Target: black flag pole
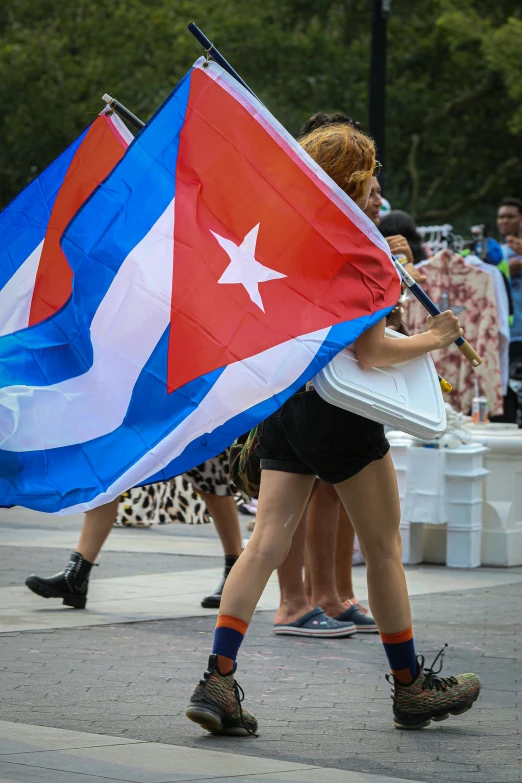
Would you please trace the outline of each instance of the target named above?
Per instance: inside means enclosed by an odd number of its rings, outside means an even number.
[[[263,105],[258,97],[222,55],[212,43],[197,26],[193,21],[187,28],[189,31],[203,47],[208,56],[212,57],[216,63],[222,67],[226,71],[235,79],[249,92]]]
[[[139,130],[144,127],[145,123],[141,120],[117,100],[108,94],[104,94],[102,98],[108,106],[108,107],[122,118],[126,120],[132,125]]]

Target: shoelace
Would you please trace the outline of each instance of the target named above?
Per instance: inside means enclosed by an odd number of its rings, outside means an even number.
[[[458,684],[458,679],[452,676],[446,678],[442,678],[438,676],[442,669],[445,650],[448,645],[446,643],[439,652],[432,663],[431,667],[425,668],[423,671],[424,679],[421,688],[440,691],[446,691],[448,688]],[[435,671],[434,667],[440,657],[439,668]]]
[[[419,656],[420,664],[424,678],[421,687],[423,690],[427,689],[440,691],[441,690],[445,691],[450,687],[458,685],[458,679],[452,676],[446,678],[442,678],[438,676],[443,666],[443,660],[447,643],[446,643],[436,656],[430,667],[424,668],[424,660],[423,656]],[[393,674],[386,674],[385,676],[388,683],[391,684],[393,689],[391,697],[395,701],[397,688],[398,684]],[[436,672],[434,667],[440,657],[439,667]]]
[[[258,737],[258,735],[247,726],[243,713],[242,706],[241,704],[245,697],[244,691],[243,690],[236,680],[234,680],[233,685],[234,691],[239,709],[240,713],[240,719],[242,724],[244,728],[250,736]]]

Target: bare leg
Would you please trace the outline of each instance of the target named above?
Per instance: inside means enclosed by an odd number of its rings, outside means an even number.
[[[336,574],[338,590],[343,601],[354,599],[354,594],[352,580],[352,561],[354,546],[355,532],[344,507],[341,507],[340,512],[337,541],[336,560]]]
[[[336,576],[336,545],[340,505],[339,498],[334,487],[319,481],[316,486],[308,504],[307,513],[308,526],[307,537],[307,548],[309,561],[312,592],[312,607],[320,606],[329,617],[337,617],[346,610],[337,589]]]
[[[307,600],[310,605],[311,605],[312,588],[311,583],[311,578],[309,557],[308,548],[306,545],[306,540],[305,538],[304,555],[304,589]],[[318,481],[316,480],[315,484],[314,484],[310,498],[311,499],[316,489]],[[305,514],[306,517],[306,511]]]
[[[306,597],[309,602],[311,602],[312,588],[311,584],[310,567],[308,549],[305,545],[304,558],[304,588]]]
[[[307,512],[305,511],[293,537],[289,552],[285,560],[278,569],[278,576],[281,595],[280,605],[274,619],[275,624],[285,624],[294,622],[313,609],[306,595],[303,580],[303,566],[305,545],[306,525]]]
[[[399,528],[400,516],[400,507],[396,477],[390,453],[385,457],[370,464],[354,477],[335,485],[355,529],[367,567],[367,576],[370,607],[380,632],[395,633],[407,629],[411,624],[411,613],[406,581],[401,558],[402,547]]]
[[[76,552],[77,551],[86,560],[91,563],[94,563],[113,526],[116,517],[119,500],[118,498],[108,503],[86,512],[84,519]]]
[[[345,606],[349,607],[351,603],[356,603],[360,612],[365,615],[368,615],[368,609],[357,600],[354,594],[352,579],[352,563],[354,551],[355,533],[353,526],[344,507],[341,504],[337,542],[336,559],[336,575],[338,591]]]
[[[270,576],[275,569],[279,567],[288,554],[294,533],[304,512],[315,478],[310,475],[284,473],[277,471],[263,470],[262,475],[257,517],[254,532],[247,546],[234,566],[225,584],[221,601],[220,614],[230,615],[249,623]]]
[[[242,549],[242,539],[240,527],[238,511],[234,498],[231,496],[221,496],[214,494],[204,492],[200,492],[209,512],[212,517],[223,548],[224,554],[238,557],[241,553]]]

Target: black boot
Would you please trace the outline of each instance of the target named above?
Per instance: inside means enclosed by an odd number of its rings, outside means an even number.
[[[63,604],[69,606],[80,609],[84,609],[86,605],[89,579],[89,575],[93,564],[86,560],[77,552],[73,552],[65,570],[49,578],[44,578],[34,575],[29,576],[25,582],[26,586],[35,593],[45,598],[63,598]]]
[[[227,578],[234,564],[238,558],[237,556],[225,555],[225,565],[223,578],[214,593],[205,597],[201,602],[201,606],[204,608],[219,608],[220,606],[222,592]]]

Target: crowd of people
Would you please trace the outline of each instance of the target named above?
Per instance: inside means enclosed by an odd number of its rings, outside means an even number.
[[[66,606],[85,608],[91,569],[115,523],[126,525],[180,521],[196,523],[213,520],[224,550],[224,574],[213,594],[202,597],[202,606],[220,609],[208,669],[190,699],[186,717],[213,733],[255,734],[258,720],[242,706],[235,675],[239,650],[259,599],[272,572],[277,569],[281,601],[274,620],[274,634],[332,638],[379,632],[391,674],[394,722],[398,728],[418,728],[468,710],[480,694],[480,680],[473,673],[443,678],[416,653],[406,581],[401,561],[400,512],[396,478],[383,426],[325,403],[309,383],[258,427],[256,452],[260,460],[261,479],[256,520],[249,543],[243,550],[236,489],[229,478],[228,451],[184,475],[163,484],[134,488],[123,497],[85,514],[79,541],[64,570],[51,577],[29,576],[25,584],[39,596],[61,598]],[[489,265],[505,278],[505,294],[509,302],[508,367],[502,382],[501,404],[493,403],[494,412],[503,420],[521,422],[522,406],[517,406],[518,383],[522,378],[522,201],[508,197],[499,205],[497,223],[502,245],[484,236],[467,248],[444,247],[432,253],[409,214],[389,208],[382,196],[374,144],[347,115],[318,113],[302,129],[299,142],[381,231],[391,250],[416,280],[441,294],[437,287],[441,275],[459,275],[460,294],[453,294],[450,280],[444,313],[412,329],[418,319],[413,307],[402,298],[387,320],[388,327],[402,331],[409,339],[396,341],[386,336],[384,322],[372,327],[355,342],[355,353],[363,367],[388,366],[449,347],[462,333],[460,295],[469,298],[469,286],[482,284],[483,265]],[[351,580],[355,533],[365,561],[371,614],[356,598]],[[468,404],[463,382],[461,404]],[[501,373],[502,357],[496,359]]]

